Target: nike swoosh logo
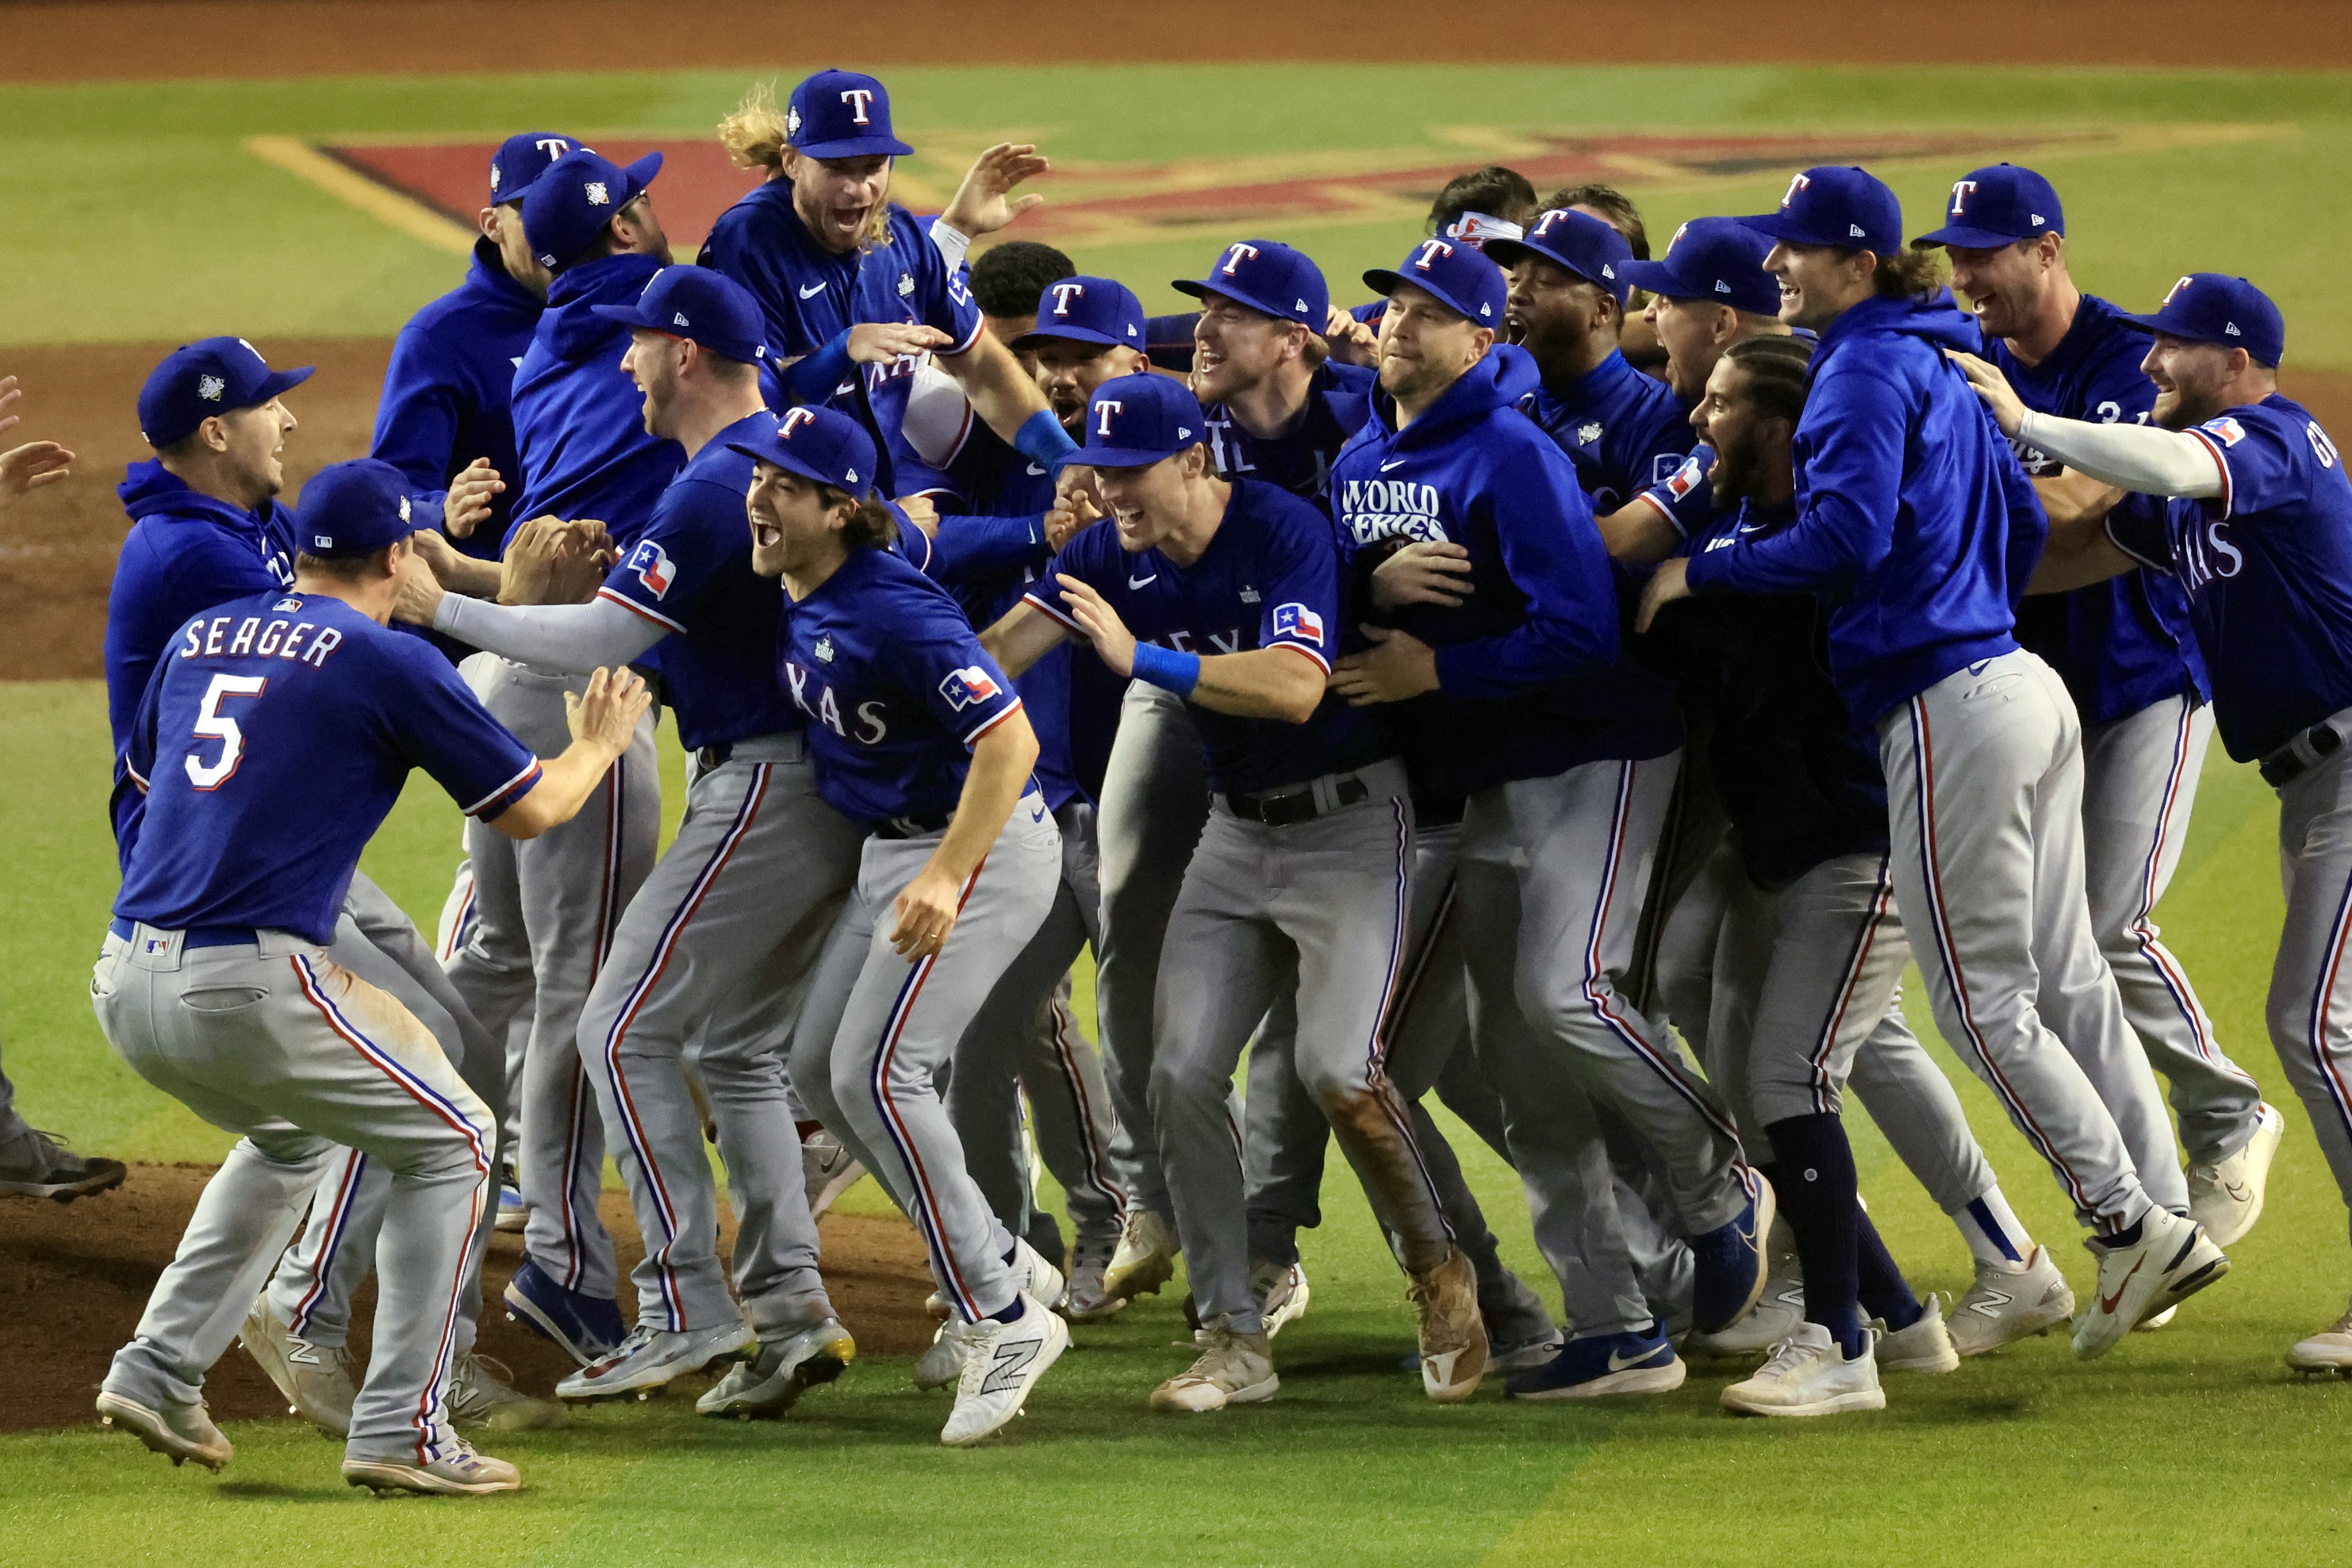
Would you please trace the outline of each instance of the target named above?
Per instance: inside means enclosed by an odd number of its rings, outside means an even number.
[[[800,298],[805,299],[813,298],[823,291],[826,286],[822,283],[810,287],[797,289]]]
[[[2249,1185],[2237,1182],[2224,1183],[2224,1188],[2235,1202],[2243,1203],[2251,1201],[2251,1189]]]
[[[1027,465],[1026,470],[1027,475],[1031,476],[1044,476],[1046,471],[1041,466],[1033,463]]]
[[[1614,1351],[1611,1353],[1607,1365],[1608,1372],[1613,1373],[1640,1365],[1654,1358],[1656,1354],[1655,1350],[1647,1350],[1628,1358]]]
[[[1409,460],[1402,458],[1399,458],[1383,462],[1380,465],[1380,471],[1385,473]]]
[[[1129,588],[1132,591],[1140,589],[1156,580],[1156,573],[1139,579],[1130,576],[1128,582]]]
[[[2112,1314],[2116,1311],[2122,1295],[2131,1281],[2144,1265],[2147,1257],[2144,1254],[2135,1263],[2133,1270],[2129,1271],[2113,1297],[2101,1295],[2101,1312]]]

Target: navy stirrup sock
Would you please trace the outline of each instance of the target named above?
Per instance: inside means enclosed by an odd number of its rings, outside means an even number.
[[[1867,1215],[1857,1204],[1857,1273],[1858,1297],[1868,1316],[1884,1320],[1890,1333],[1909,1327],[1923,1315],[1918,1299],[1906,1281]]]
[[[1825,1327],[1848,1359],[1860,1354],[1868,1343],[1858,1297],[1858,1230],[1863,1218],[1857,1201],[1857,1181],[1850,1146],[1838,1116],[1818,1113],[1779,1121],[1765,1129],[1774,1151],[1775,1188],[1780,1210],[1794,1232],[1804,1281],[1806,1318]]]

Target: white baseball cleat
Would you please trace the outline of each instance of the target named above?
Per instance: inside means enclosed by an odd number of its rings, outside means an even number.
[[[748,1324],[740,1322],[707,1329],[677,1333],[637,1327],[611,1355],[560,1381],[555,1391],[559,1398],[592,1400],[614,1397],[634,1393],[642,1398],[678,1377],[697,1372],[717,1359],[738,1357],[757,1344],[756,1335]]]
[[[2268,1173],[2284,1133],[2284,1118],[2276,1108],[2265,1103],[2259,1105],[2256,1127],[2249,1141],[2236,1152],[2211,1164],[2193,1164],[2187,1169],[2189,1196],[2189,1217],[2203,1227],[2215,1246],[2226,1249],[2246,1235],[2259,1219],[2263,1207]]]
[[[449,1452],[421,1466],[403,1461],[346,1458],[341,1465],[341,1474],[349,1485],[368,1488],[380,1494],[396,1490],[428,1495],[480,1495],[520,1489],[520,1470],[511,1463],[478,1453],[461,1440]]]
[[[510,1385],[511,1371],[501,1363],[476,1353],[470,1353],[458,1361],[451,1375],[447,1404],[454,1423],[481,1426],[496,1431],[549,1430],[567,1426],[570,1416],[561,1405],[525,1395]]]
[[[1067,1283],[1063,1271],[1024,1239],[1015,1239],[1013,1255],[1007,1266],[1013,1286],[1024,1294],[1053,1309],[1059,1305],[1066,1292]]]
[[[1109,1295],[1104,1288],[1108,1266],[1116,1249],[1116,1242],[1090,1242],[1082,1239],[1074,1245],[1064,1312],[1074,1322],[1099,1322],[1116,1316],[1127,1304],[1127,1298]]]
[[[1465,1401],[1475,1394],[1486,1372],[1489,1347],[1486,1329],[1477,1305],[1475,1270],[1457,1247],[1439,1264],[1423,1272],[1408,1274],[1408,1297],[1416,1312],[1420,1365],[1425,1396],[1433,1401],[1448,1403]]]
[[[1683,1354],[1733,1359],[1766,1355],[1804,1321],[1804,1297],[1801,1269],[1793,1249],[1774,1251],[1765,1291],[1753,1309],[1728,1327],[1715,1333],[1689,1333],[1679,1346]]]
[[[982,1325],[967,1323],[951,1317],[936,1331],[933,1342],[918,1359],[911,1377],[917,1388],[928,1391],[951,1386],[959,1383],[973,1339]]]
[[[1160,1411],[1198,1413],[1222,1408],[1229,1405],[1270,1401],[1280,1385],[1270,1358],[1270,1333],[1238,1334],[1221,1325],[1196,1330],[1193,1341],[1201,1353],[1187,1370],[1160,1384],[1150,1396],[1150,1407]]]
[[[1020,1412],[1032,1388],[1070,1344],[1067,1323],[1034,1298],[1019,1298],[1023,1314],[1009,1324],[992,1318],[969,1327],[965,1359],[953,1409],[940,1434],[943,1446],[972,1446],[998,1431]]]
[[[2134,1326],[2134,1333],[2152,1333],[2158,1332],[2169,1325],[2177,1314],[2178,1303],[2166,1307],[2144,1318]]]
[[[2094,1359],[2113,1349],[2138,1322],[2214,1282],[2229,1270],[2229,1260],[2192,1220],[2156,1207],[2142,1218],[2138,1242],[2122,1246],[2085,1240],[2099,1264],[2094,1301],[2077,1317],[2073,1340],[2074,1354],[2081,1360]]]
[[[2294,1344],[2286,1353],[2286,1364],[2304,1377],[2332,1374],[2352,1379],[2352,1308],[2327,1328]]]
[[[740,1420],[782,1417],[808,1388],[835,1381],[854,1360],[856,1353],[854,1339],[837,1319],[829,1318],[777,1342],[762,1343],[755,1356],[737,1363],[721,1381],[696,1401],[697,1414],[706,1416],[732,1416]]]
[[[1932,1291],[1921,1301],[1921,1317],[1901,1331],[1888,1331],[1883,1319],[1871,1321],[1875,1338],[1874,1352],[1879,1371],[1947,1374],[1957,1370],[1961,1360],[1948,1332],[1939,1296]]]
[[[2042,1334],[2073,1318],[2075,1305],[2074,1294],[2045,1248],[2038,1245],[2024,1265],[2016,1270],[1981,1260],[1977,1262],[1972,1285],[1960,1297],[1947,1322],[1953,1348],[1964,1358],[1981,1354],[2022,1338]]]
[[[1130,1301],[1137,1295],[1157,1293],[1174,1275],[1174,1261],[1181,1245],[1169,1220],[1148,1209],[1134,1206],[1129,1210],[1117,1247],[1104,1274],[1103,1290],[1107,1295]]]
[[[326,1436],[347,1437],[356,1390],[350,1370],[348,1352],[342,1347],[320,1345],[298,1336],[274,1317],[266,1291],[257,1293],[239,1334],[239,1342],[288,1402],[289,1413],[303,1418]]]
[[[833,1134],[820,1127],[803,1141],[803,1176],[813,1219],[822,1219],[837,1199],[867,1173],[865,1168]]]
[[[1296,1262],[1286,1265],[1259,1260],[1252,1267],[1250,1287],[1259,1304],[1265,1336],[1268,1341],[1279,1334],[1282,1328],[1306,1315],[1312,1295],[1301,1265]]]
[[[1807,1321],[1801,1323],[1796,1333],[1775,1347],[1773,1354],[1755,1375],[1723,1390],[1721,1403],[1735,1413],[1771,1416],[1809,1417],[1884,1408],[1885,1402],[1872,1346],[1849,1361],[1824,1325]]]
[[[219,1472],[233,1457],[233,1446],[210,1420],[202,1398],[191,1405],[167,1404],[152,1407],[111,1392],[101,1392],[96,1399],[96,1410],[102,1425],[131,1433],[152,1450],[170,1458],[175,1467],[192,1459],[212,1471]]]

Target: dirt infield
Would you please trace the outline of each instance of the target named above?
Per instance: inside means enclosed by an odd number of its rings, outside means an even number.
[[[130,1338],[154,1280],[171,1258],[209,1170],[184,1166],[134,1166],[122,1189],[68,1206],[26,1199],[0,1200],[0,1356],[12,1369],[12,1396],[0,1403],[0,1431],[52,1429],[92,1420],[91,1403],[113,1350]],[[823,1269],[838,1313],[866,1354],[912,1354],[929,1343],[932,1327],[920,1304],[929,1287],[921,1245],[911,1227],[898,1218],[833,1215],[822,1223]],[[483,1314],[478,1348],[513,1368],[519,1387],[543,1396],[572,1366],[566,1356],[511,1322],[494,1304]],[[246,1354],[232,1345],[207,1383],[207,1400],[215,1418],[257,1418],[283,1414],[282,1401]],[[602,1212],[617,1245],[623,1273],[643,1254],[625,1196],[608,1192]],[[499,1236],[493,1242],[486,1271],[485,1296],[493,1302],[522,1259],[519,1237]],[[722,1204],[722,1253],[732,1245],[734,1221]],[[369,1285],[355,1315],[363,1325],[372,1309],[373,1284]],[[363,1328],[352,1343],[363,1350]]]
[[[2352,65],[2352,37],[2338,0],[2240,0],[2223,17],[2200,0],[1984,0],[1961,11],[1838,0],[1763,8],[1737,0],[1681,0],[1637,14],[1585,0],[1488,0],[1455,26],[1419,0],[1295,0],[1273,13],[1254,0],[1106,6],[1057,0],[875,0],[827,13],[820,47],[789,12],[760,0],[716,0],[656,9],[613,0],[88,0],[81,4],[0,4],[0,79],[25,81],[714,67],[825,57],[849,63],[1259,60],[1611,63],[1720,62],[2329,68]]]

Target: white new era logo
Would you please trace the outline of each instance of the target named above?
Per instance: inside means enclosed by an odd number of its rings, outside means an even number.
[[[674,312],[673,319],[673,324],[682,328],[689,327],[690,323],[682,312]]]
[[[853,468],[845,469],[845,478],[846,482],[856,483],[858,479],[857,472]]]
[[[1304,313],[1309,308],[1303,298],[1295,299],[1294,308]]]
[[[1601,270],[1604,277],[1612,280],[1615,276],[1612,267],[1608,264],[1604,263]]]
[[[2042,225],[2047,221],[2042,214],[2033,214],[2031,217],[2031,223],[2034,225]]]
[[[1731,287],[1726,280],[1717,279],[1714,286],[1715,291],[1723,294],[1728,294],[1732,292]]]
[[[1485,317],[1491,318],[1491,309],[1489,306],[1482,304],[1479,309],[1480,316]]]
[[[1176,433],[1180,440],[1189,439],[1192,434],[1188,427],[1179,426]]]
[[[1865,231],[1859,225],[1850,224],[1849,228],[1850,236],[1857,238],[1866,238]]]
[[[2234,322],[2225,322],[2225,331],[2228,335],[2236,336],[2242,335]]]
[[[584,186],[585,198],[592,205],[602,205],[609,204],[609,193],[606,184],[602,182],[587,182]]]
[[[411,504],[407,497],[404,496],[399,499],[398,507],[398,514],[401,521],[407,524],[411,519]]]

